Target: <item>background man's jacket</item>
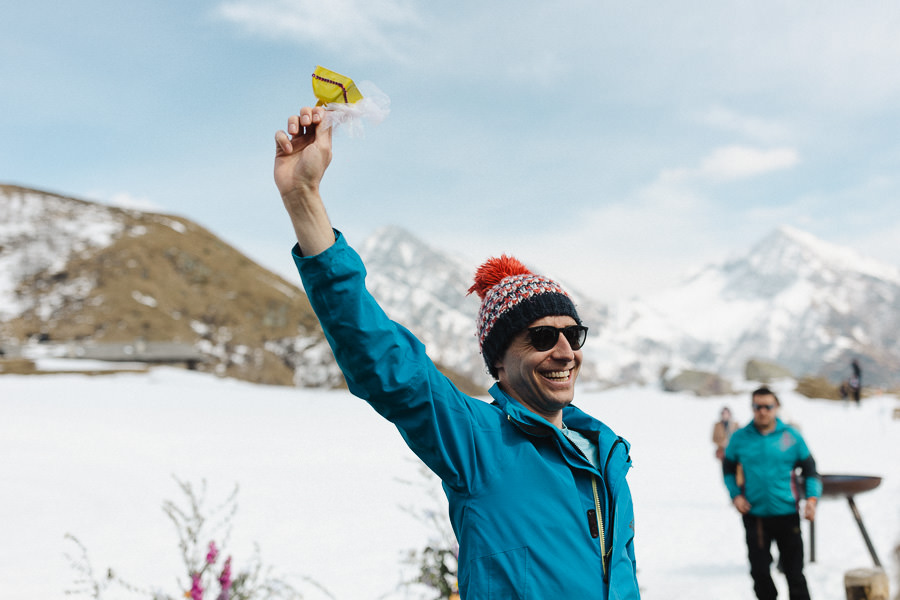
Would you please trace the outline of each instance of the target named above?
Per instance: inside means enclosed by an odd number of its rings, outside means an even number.
[[[777,418],[775,430],[765,435],[761,434],[752,421],[734,433],[726,449],[723,468],[725,482],[732,499],[742,492],[735,480],[736,464],[742,464],[745,481],[743,493],[751,505],[750,514],[765,517],[797,513],[797,502],[791,484],[791,475],[794,469],[799,467],[805,481],[805,497],[820,497],[822,489],[821,480],[817,474],[814,460],[803,438],[796,429],[783,423]]]

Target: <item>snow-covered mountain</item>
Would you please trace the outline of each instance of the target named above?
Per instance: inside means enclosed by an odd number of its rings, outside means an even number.
[[[745,255],[703,268],[670,289],[609,308],[573,291],[581,316],[592,328],[585,349],[584,381],[602,386],[629,383],[657,383],[664,368],[670,373],[688,369],[708,371],[733,380],[743,379],[746,363],[752,359],[781,365],[796,376],[823,375],[836,382],[848,377],[850,360],[859,358],[867,385],[898,385],[900,375],[900,269],[861,257],[851,250],[826,243],[805,232],[783,226],[764,238]],[[369,270],[368,286],[395,319],[409,326],[426,344],[434,358],[469,376],[484,381],[484,367],[475,352],[474,327],[477,299],[464,296],[477,265],[468,265],[396,228],[381,229],[360,249]]]
[[[367,267],[367,287],[379,301],[390,316],[413,331],[426,346],[432,359],[473,377],[482,384],[487,383],[482,361],[477,353],[474,320],[479,305],[476,296],[467,296],[466,291],[471,284],[471,268],[453,257],[430,247],[405,230],[397,227],[384,227],[370,236],[358,250]]]
[[[776,363],[790,370],[795,376],[822,375],[836,382],[849,377],[851,360],[857,357],[864,370],[865,385],[896,385],[900,379],[900,269],[862,257],[848,249],[826,243],[803,231],[783,226],[762,239],[746,255],[702,268],[680,284],[662,292],[627,303],[613,312],[613,321],[598,346],[610,359],[608,377],[621,373],[623,359],[646,379],[656,377],[661,367],[702,369],[734,378],[742,377],[747,360],[755,359]]]
[[[476,294],[467,294],[478,265],[466,263],[450,254],[431,247],[399,227],[383,227],[368,238],[359,250],[367,268],[367,286],[392,318],[408,327],[426,346],[432,359],[483,386],[489,386],[491,381],[478,350],[475,323],[480,301]],[[608,310],[570,287],[566,286],[578,306],[579,314],[586,323],[590,323],[592,333],[601,331],[608,321]],[[590,360],[586,360],[582,371],[589,380],[595,377],[596,365]]]
[[[340,385],[340,375],[301,290],[254,263],[198,225],[184,218],[121,209],[11,186],[0,186],[0,346],[39,340],[87,345],[103,342],[124,343],[140,340],[186,343],[205,356],[200,368],[248,380],[309,386]],[[742,256],[705,267],[669,290],[609,307],[592,300],[563,281],[590,330],[581,381],[599,387],[631,383],[657,384],[664,369],[670,374],[694,368],[739,381],[749,359],[779,364],[797,376],[824,375],[836,382],[848,377],[851,358],[860,360],[866,385],[900,386],[900,271],[792,228],[781,227]],[[466,293],[477,265],[464,263],[451,252],[434,248],[400,228],[382,228],[358,246],[368,268],[367,286],[395,320],[404,324],[425,343],[433,359],[456,380],[478,392],[491,383],[477,350],[474,328],[479,301]]]

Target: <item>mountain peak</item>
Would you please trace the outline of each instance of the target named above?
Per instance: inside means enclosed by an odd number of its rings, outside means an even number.
[[[634,305],[629,313],[618,319],[617,332],[620,347],[653,349],[639,357],[642,365],[662,367],[679,363],[732,377],[739,376],[749,359],[759,359],[785,366],[797,375],[819,374],[839,378],[854,357],[864,357],[870,368],[869,383],[892,384],[900,359],[900,348],[893,333],[900,327],[900,277],[896,268],[859,255],[854,250],[825,242],[804,231],[783,225],[765,237],[744,256],[708,267],[684,283]]]
[[[838,275],[845,273],[858,273],[896,283],[900,283],[900,269],[893,266],[864,256],[850,248],[827,242],[806,231],[787,225],[781,225],[752,249],[747,259],[761,267],[771,268],[778,265],[792,272],[799,270],[826,270]]]

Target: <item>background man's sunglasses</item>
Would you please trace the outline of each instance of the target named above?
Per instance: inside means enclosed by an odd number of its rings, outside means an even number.
[[[562,328],[558,328],[551,326],[542,326],[532,327],[528,329],[528,339],[530,344],[538,351],[546,351],[551,349],[557,344],[560,332],[562,334],[572,349],[573,350],[579,350],[583,345],[585,341],[588,329],[585,325],[572,325]]]
[[[771,411],[776,408],[776,404],[758,404],[754,403],[753,406],[754,411],[758,411],[762,410]]]

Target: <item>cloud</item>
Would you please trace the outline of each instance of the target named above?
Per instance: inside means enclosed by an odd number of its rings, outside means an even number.
[[[581,213],[576,221],[549,218],[541,221],[540,231],[527,234],[517,228],[492,228],[489,237],[480,229],[453,232],[456,247],[464,248],[474,257],[490,256],[502,250],[518,257],[540,272],[561,280],[569,287],[602,302],[611,302],[663,288],[680,280],[686,272],[726,252],[719,230],[720,211],[708,199],[684,186],[668,186],[655,182],[618,201],[604,203]]]
[[[778,121],[741,113],[721,106],[713,106],[698,117],[700,121],[715,128],[725,131],[738,134],[745,138],[766,143],[780,142],[789,138],[791,133],[788,126]]]
[[[565,281],[572,287],[601,300],[618,300],[659,289],[676,282],[693,269],[724,258],[749,245],[781,223],[792,223],[802,227],[808,224],[799,218],[805,208],[788,198],[777,204],[777,214],[751,214],[757,203],[735,204],[729,201],[729,190],[718,190],[713,186],[738,181],[745,193],[750,185],[766,185],[762,175],[791,168],[799,162],[798,152],[788,147],[771,148],[733,145],[715,148],[687,167],[657,169],[656,176],[615,198],[601,193],[597,202],[580,210],[576,219],[542,219],[535,233],[527,234],[515,227],[494,227],[488,237],[466,231],[454,231],[455,243],[477,256],[486,255],[499,248],[529,260],[538,268]],[[553,208],[542,207],[550,216]]]
[[[215,11],[216,16],[240,26],[250,34],[273,39],[282,39],[321,47],[328,50],[348,52],[359,57],[374,56],[402,61],[408,58],[397,42],[397,30],[420,28],[421,18],[415,3],[407,0],[330,0],[323,2],[308,0],[234,0],[221,3]]]
[[[795,166],[799,161],[797,152],[789,148],[778,148],[770,150],[760,150],[753,148],[737,146],[730,146],[715,150],[711,155],[702,161],[699,171],[704,176],[710,179],[729,180],[751,177],[772,171],[785,169]]]
[[[752,219],[742,224],[730,226],[727,233],[721,229],[724,206],[707,195],[704,185],[751,178],[774,171],[791,168],[800,161],[796,151],[789,148],[761,149],[743,146],[728,146],[715,149],[694,167],[663,169],[655,179],[620,201],[607,203],[587,212],[574,228],[571,224],[561,236],[568,240],[564,247],[543,249],[545,258],[561,276],[595,297],[607,300],[624,298],[658,289],[677,282],[690,270],[732,254],[737,241],[752,242],[760,227],[767,229],[783,222],[797,222],[797,218],[781,222],[786,213],[796,216],[796,206],[765,219]],[[579,281],[578,273],[596,271],[597,279]]]
[[[602,301],[623,300],[628,297],[667,287],[681,279],[688,270],[706,263],[724,249],[716,238],[715,227],[710,224],[711,215],[715,214],[701,197],[684,193],[675,197],[660,195],[658,189],[646,189],[641,197],[597,208],[582,218],[577,228],[568,232],[566,248],[548,252],[548,258],[559,275],[577,288]],[[592,273],[595,277],[585,280],[584,273]]]
[[[799,163],[799,156],[796,150],[789,148],[777,148],[766,150],[743,146],[732,145],[715,149],[711,154],[701,160],[699,166],[692,168],[684,168],[666,169],[661,173],[659,183],[667,185],[698,183],[717,183],[750,178],[774,171],[791,168]]]

